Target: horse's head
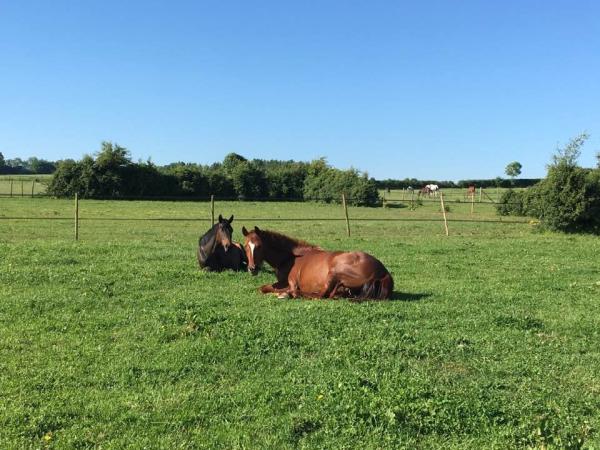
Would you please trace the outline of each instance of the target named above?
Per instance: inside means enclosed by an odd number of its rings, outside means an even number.
[[[256,275],[264,260],[263,249],[263,243],[260,234],[259,228],[255,226],[253,230],[248,231],[245,227],[242,227],[242,232],[245,238],[244,247],[246,253],[248,264],[248,270],[252,275]]]
[[[226,253],[232,244],[232,236],[233,230],[231,224],[233,220],[234,216],[233,215],[228,219],[224,219],[220,214],[216,226],[216,236],[215,236],[217,243],[221,244]]]

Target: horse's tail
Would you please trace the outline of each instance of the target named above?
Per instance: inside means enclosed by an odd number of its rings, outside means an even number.
[[[382,277],[373,279],[370,281],[364,284],[360,293],[357,297],[357,299],[390,299],[392,294],[394,285],[393,279],[390,273],[386,271]]]

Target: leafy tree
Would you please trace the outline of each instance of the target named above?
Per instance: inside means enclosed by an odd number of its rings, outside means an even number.
[[[223,170],[218,166],[207,169],[207,177],[209,189],[209,194],[217,195],[223,198],[231,198],[235,196],[235,192],[232,180],[226,176]]]
[[[7,166],[15,168],[24,167],[25,164],[21,158],[17,157],[15,158],[6,160],[6,162],[5,162]]]
[[[4,167],[6,163],[5,162],[4,156],[1,151],[0,154],[0,168]]]
[[[558,149],[549,166],[546,178],[527,191],[517,193],[508,191],[503,198],[508,205],[498,208],[499,214],[512,214],[529,215],[539,218],[544,226],[552,230],[567,232],[587,232],[600,233],[600,168],[590,169],[579,167],[577,161],[588,135],[584,133],[572,139],[565,147]]]
[[[235,192],[239,198],[259,198],[266,197],[267,188],[267,184],[264,172],[259,169],[253,162],[244,161],[238,163],[233,169],[231,176]]]
[[[30,157],[26,163],[26,167],[32,172],[38,174],[49,174],[53,173],[56,169],[56,165],[49,161],[43,159],[39,159],[36,157]]]
[[[247,159],[240,155],[236,153],[230,153],[225,156],[222,165],[224,169],[228,176],[233,176],[234,171],[239,164],[247,162]]]
[[[556,153],[552,158],[554,163],[549,167],[563,165],[573,167],[577,166],[577,161],[581,153],[581,149],[590,135],[584,132],[574,138],[563,148],[557,148]]]
[[[278,199],[301,199],[303,196],[303,190],[307,172],[306,164],[292,162],[290,163],[272,167],[266,171],[267,184],[268,194],[269,198]]]
[[[505,171],[506,175],[510,177],[514,184],[514,178],[518,177],[521,174],[522,164],[516,161],[513,161],[506,166]]]
[[[341,193],[345,193],[349,204],[360,206],[376,206],[379,202],[379,194],[375,180],[369,179],[367,173],[361,173],[355,169],[346,170],[344,171],[332,168],[328,166],[325,159],[321,159],[314,161],[309,165],[304,187],[304,195],[305,199],[327,202],[341,202]]]
[[[118,144],[107,141],[103,141],[101,144],[101,150],[96,155],[95,165],[102,171],[113,170],[117,170],[132,163],[129,152],[126,148],[119,146]]]

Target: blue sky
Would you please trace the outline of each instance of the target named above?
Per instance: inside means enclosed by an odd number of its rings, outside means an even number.
[[[379,179],[411,177],[454,180],[503,176],[506,164],[516,159],[523,164],[522,177],[542,177],[553,150],[584,130],[591,135],[579,162],[591,167],[600,148],[600,1],[350,1],[117,1],[100,1],[44,1],[0,2],[0,150],[6,158],[36,156],[47,159],[76,158],[97,151],[102,140],[112,140],[128,148],[135,160],[151,158],[157,165],[180,160],[207,164],[220,160],[231,151],[250,158],[310,160],[324,155],[336,168],[356,167]]]

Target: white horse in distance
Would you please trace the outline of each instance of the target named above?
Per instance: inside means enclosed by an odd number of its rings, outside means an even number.
[[[429,184],[425,186],[426,191],[430,194],[428,195],[431,196],[437,197],[438,195],[439,190],[439,186],[436,184]]]

